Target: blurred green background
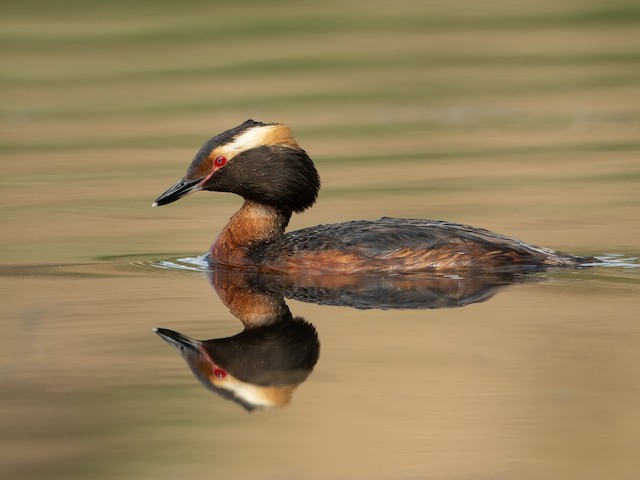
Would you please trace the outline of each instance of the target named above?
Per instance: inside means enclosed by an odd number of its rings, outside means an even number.
[[[636,241],[598,232],[635,228],[628,217],[637,207],[638,163],[640,120],[640,7],[633,1],[395,1],[340,1],[320,2],[264,1],[3,2],[0,25],[2,47],[1,88],[2,215],[6,232],[2,262],[66,260],[140,251],[204,251],[204,239],[179,220],[211,217],[212,203],[206,194],[189,200],[192,210],[147,211],[148,203],[180,176],[204,140],[249,118],[288,123],[319,166],[324,185],[320,205],[326,206],[321,219],[387,215],[429,217],[477,224],[522,237],[539,231],[530,241],[590,251],[628,247]],[[581,231],[567,237],[558,232],[559,222],[574,216]],[[549,232],[543,232],[555,209],[557,216]],[[308,216],[300,224],[316,224],[319,217]],[[386,197],[382,210],[370,200]],[[139,246],[132,242],[131,234],[141,234]],[[43,234],[50,246],[42,249]]]

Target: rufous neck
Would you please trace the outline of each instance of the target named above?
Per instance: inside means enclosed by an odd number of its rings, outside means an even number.
[[[291,212],[284,212],[271,206],[248,200],[246,200],[239,211],[235,213],[212,246],[211,251],[212,258],[222,263],[233,265],[240,265],[245,264],[242,258],[253,245],[277,239],[282,236],[291,216]]]

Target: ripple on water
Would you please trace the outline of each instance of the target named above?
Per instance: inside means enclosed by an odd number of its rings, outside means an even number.
[[[541,274],[545,278],[555,284],[564,283],[568,284],[585,283],[598,283],[603,285],[640,285],[640,255],[632,253],[620,254],[614,254],[594,255],[602,263],[591,263],[582,265],[579,269],[561,269]]]
[[[596,267],[608,267],[628,269],[640,269],[640,255],[627,256],[624,254],[606,254],[594,257],[603,263],[598,263],[586,264],[583,266]]]
[[[196,256],[180,255],[146,254],[128,255],[119,256],[101,257],[100,260],[107,261],[111,263],[113,267],[120,270],[137,271],[152,271],[157,272],[158,269],[167,270],[175,273],[196,272],[205,272],[210,269],[210,265],[205,255]]]
[[[210,266],[205,256],[190,256],[184,255],[172,256],[160,254],[141,254],[137,255],[126,255],[98,257],[94,261],[70,263],[34,264],[14,264],[0,265],[0,277],[82,277],[87,278],[113,276],[119,276],[125,274],[146,273],[157,273],[161,269],[170,271],[175,273],[206,272]]]
[[[130,260],[130,265],[135,265],[148,268],[158,268],[182,271],[195,271],[204,272],[209,270],[213,267],[207,259],[206,254],[198,256],[184,256],[165,258],[158,258],[158,256],[152,256],[137,258],[133,261]],[[630,269],[640,269],[640,255],[630,254],[619,254],[604,254],[594,256],[602,263],[587,263],[582,265],[579,271],[584,271],[588,267]],[[125,260],[132,257],[119,257]]]
[[[142,271],[155,272],[162,270],[178,273],[206,272],[211,270],[212,266],[205,255],[136,254],[126,255],[98,257],[95,262],[84,262],[60,264],[26,264],[4,265],[0,266],[0,276],[8,277],[27,276],[97,276],[112,275],[118,272],[138,272]],[[537,274],[537,275],[557,278],[566,272],[586,279],[596,277],[601,278],[631,278],[640,282],[640,254],[630,253],[612,253],[594,256],[603,263],[584,264],[581,268],[574,270],[558,270],[554,272]]]
[[[173,270],[204,272],[211,269],[211,265],[205,255],[194,257],[184,257],[159,260],[151,264],[152,267],[157,268]]]

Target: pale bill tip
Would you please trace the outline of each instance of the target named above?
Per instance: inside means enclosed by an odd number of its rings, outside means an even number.
[[[157,207],[158,205],[158,203],[157,202],[153,202],[152,207]]]

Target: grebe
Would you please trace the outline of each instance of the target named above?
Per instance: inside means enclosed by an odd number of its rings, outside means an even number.
[[[552,267],[575,267],[595,259],[575,256],[533,245],[483,229],[443,221],[390,218],[384,217],[376,221],[360,220],[317,226],[284,233],[293,212],[301,212],[314,205],[320,186],[320,179],[312,160],[293,138],[291,130],[282,123],[265,123],[248,120],[243,123],[210,139],[200,148],[183,178],[157,198],[153,206],[165,205],[196,191],[203,190],[236,193],[244,198],[244,204],[232,218],[210,248],[209,257],[214,264],[250,267],[263,272],[282,272],[297,274],[400,274],[426,272],[497,271],[529,272]]]
[[[276,282],[278,275],[263,275],[246,268],[219,267],[206,272],[211,285],[232,314],[242,322],[245,330],[232,336],[201,341],[168,329],[155,327],[154,331],[170,345],[177,349],[198,380],[208,389],[238,404],[249,411],[259,408],[282,407],[290,402],[294,391],[311,373],[319,359],[320,344],[317,332],[314,326],[301,317],[293,316],[285,301],[285,293]]]

